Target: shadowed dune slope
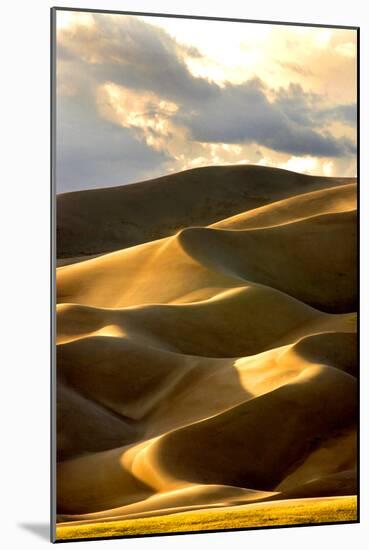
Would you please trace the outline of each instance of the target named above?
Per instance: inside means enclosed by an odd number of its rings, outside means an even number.
[[[356,493],[357,356],[356,349],[356,186],[353,180],[309,177],[281,170],[249,166],[202,168],[130,186],[68,194],[58,197],[59,251],[64,258],[75,256],[75,262],[57,269],[57,326],[58,428],[57,506],[59,521],[79,524],[141,518],[230,507],[239,508],[254,503],[351,495]]]
[[[58,460],[64,460],[73,456],[90,452],[96,452],[120,446],[138,439],[139,428],[135,423],[129,422],[93,400],[85,398],[82,394],[63,384],[60,378],[57,387],[57,429],[58,451]]]
[[[357,476],[355,471],[349,470],[336,474],[332,474],[303,484],[289,491],[277,492],[256,491],[237,487],[207,484],[203,485],[198,484],[148,497],[146,500],[128,505],[98,512],[85,514],[64,515],[60,517],[60,522],[68,522],[72,520],[76,525],[80,525],[103,521],[110,521],[118,519],[133,519],[165,515],[187,511],[206,510],[226,507],[241,506],[247,504],[277,501],[292,499],[318,498],[330,496],[342,496],[356,494],[357,486]]]
[[[157,514],[177,513],[178,511],[195,510],[199,508],[217,507],[227,505],[234,505],[269,499],[277,493],[250,490],[237,487],[207,484],[205,485],[196,484],[163,493],[159,493],[149,497],[146,500],[128,505],[90,514],[72,515],[73,520],[83,523],[93,520],[99,520],[110,519],[120,517],[129,518],[146,517]],[[62,521],[68,521],[71,516],[65,515],[59,519]]]
[[[135,472],[144,479],[155,469],[157,476],[156,487],[162,489],[174,479],[200,483],[219,483],[269,491],[274,489],[292,467],[315,446],[317,438],[324,439],[336,431],[349,427],[355,420],[355,383],[351,376],[330,367],[311,366],[301,373],[295,383],[288,384],[209,419],[189,426],[163,436],[148,448],[141,461],[136,459]],[[331,387],[334,383],[336,389],[333,396]]]
[[[328,178],[304,175],[280,169],[248,165],[218,166],[198,168],[131,185],[61,194],[57,198],[57,254],[60,258],[81,256],[113,251],[168,236],[185,227],[199,225],[204,226],[226,218],[235,214],[261,206],[280,199],[315,190],[355,182],[352,178]]]

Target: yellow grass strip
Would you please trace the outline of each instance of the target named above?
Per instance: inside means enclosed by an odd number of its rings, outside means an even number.
[[[284,525],[311,524],[330,522],[356,521],[357,517],[357,506],[356,495],[346,497],[338,497],[299,499],[252,504],[232,507],[185,512],[163,516],[125,520],[117,520],[78,525],[64,524],[57,526],[57,540],[77,539],[103,537],[126,536],[161,533],[201,531]]]

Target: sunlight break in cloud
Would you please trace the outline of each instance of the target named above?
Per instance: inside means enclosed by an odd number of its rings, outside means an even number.
[[[97,95],[97,102],[101,115],[122,126],[133,130],[137,139],[142,140],[150,147],[158,151],[164,152],[172,159],[168,164],[168,171],[188,169],[205,164],[241,163],[247,161],[243,156],[243,148],[238,145],[196,142],[192,140],[187,129],[176,124],[173,119],[179,108],[175,103],[167,101],[151,92],[145,92],[137,93],[126,88],[120,87],[112,83],[106,83],[99,88]]]

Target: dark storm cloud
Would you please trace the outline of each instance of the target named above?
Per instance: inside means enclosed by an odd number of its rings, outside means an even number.
[[[357,123],[357,108],[356,104],[347,104],[345,105],[340,105],[323,110],[317,113],[317,117],[324,121],[325,120],[338,121],[350,126],[355,127]]]
[[[274,103],[291,119],[298,123],[306,125],[310,127],[318,127],[325,123],[333,121],[339,121],[350,126],[356,126],[356,104],[350,104],[338,105],[327,108],[322,107],[322,98],[317,94],[305,92],[300,84],[291,84],[288,88],[277,90],[276,97]]]
[[[276,108],[280,109],[288,118],[297,124],[310,127],[316,126],[315,117],[319,108],[320,98],[318,94],[305,92],[300,84],[291,84],[286,88],[281,88],[276,91],[275,98],[273,102]]]
[[[292,87],[292,90],[280,91],[273,101],[268,100],[264,86],[257,79],[238,86],[229,85],[216,96],[209,99],[189,122],[195,139],[200,141],[236,143],[258,143],[279,152],[289,153],[295,155],[311,155],[321,157],[334,157],[355,154],[355,145],[349,140],[345,138],[337,138],[328,132],[317,129],[319,117],[319,125],[331,118],[331,112],[324,114],[315,106],[318,100],[317,96],[308,97],[300,87]]]

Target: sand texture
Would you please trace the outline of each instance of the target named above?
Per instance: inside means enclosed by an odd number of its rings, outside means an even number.
[[[356,439],[357,413],[356,300],[356,183],[354,179],[313,177],[277,169],[252,166],[221,166],[192,170],[133,185],[65,194],[58,197],[57,350],[58,403],[57,414],[57,487],[58,537],[62,539],[124,534],[356,520]]]

